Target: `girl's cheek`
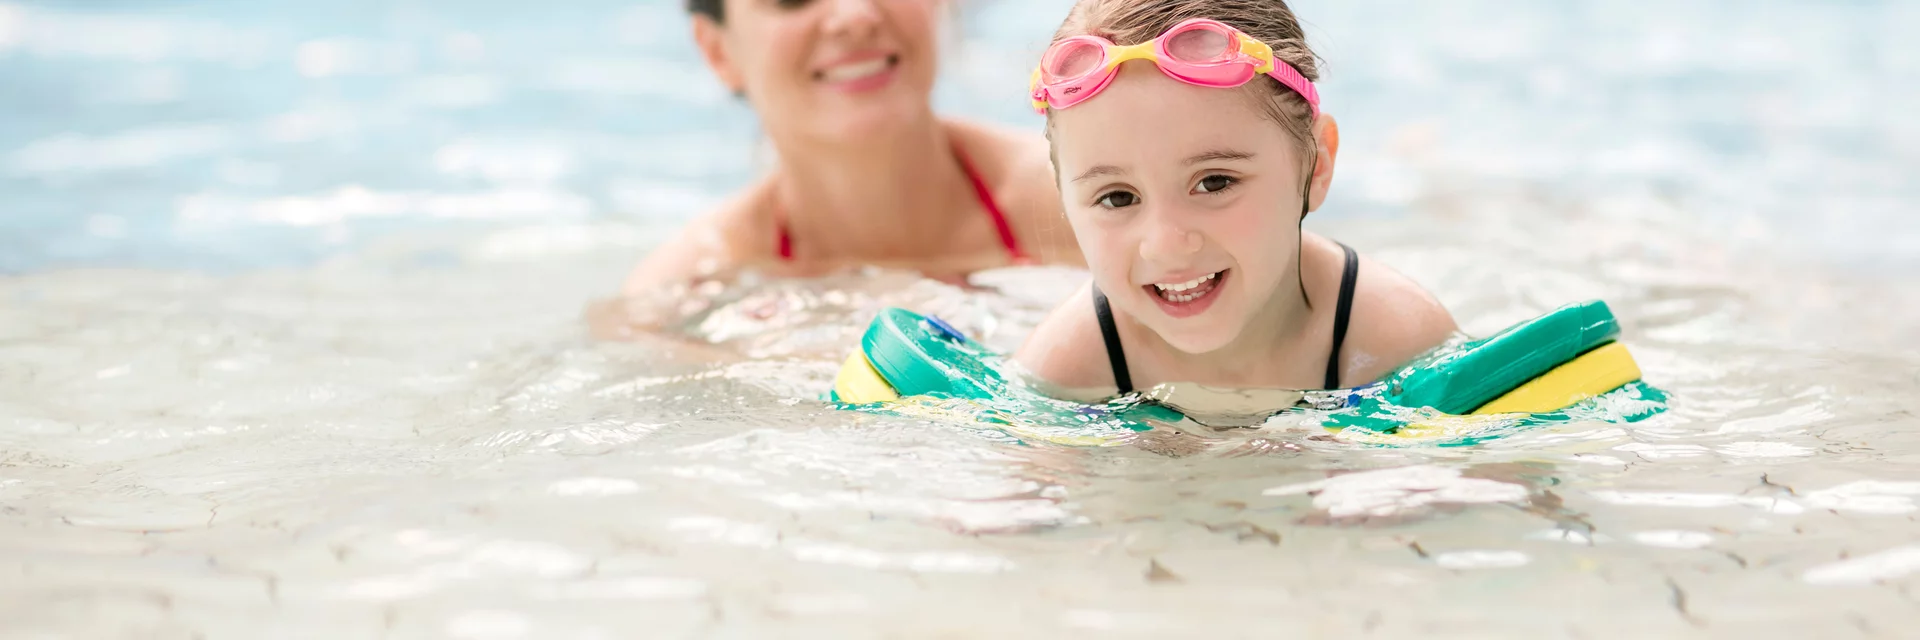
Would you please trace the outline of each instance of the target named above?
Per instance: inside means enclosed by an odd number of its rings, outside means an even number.
[[[1110,233],[1103,237],[1099,251],[1101,255],[1100,259],[1112,276],[1116,285],[1121,285],[1130,279],[1130,271],[1132,263],[1131,256],[1134,251],[1133,245],[1127,241],[1123,235]]]
[[[1070,218],[1071,222],[1070,226],[1090,264],[1096,272],[1106,271],[1113,268],[1126,269],[1126,263],[1124,259],[1124,237],[1086,219],[1085,215],[1075,215]]]
[[[1268,244],[1279,245],[1288,237],[1295,235],[1294,226],[1285,225],[1280,217],[1266,211],[1241,211],[1220,220],[1220,225],[1217,230],[1218,237],[1225,238],[1234,246],[1243,248],[1254,247]]]

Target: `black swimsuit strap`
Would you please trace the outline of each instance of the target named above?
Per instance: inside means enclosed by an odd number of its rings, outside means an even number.
[[[1326,371],[1325,389],[1339,389],[1340,373],[1339,359],[1349,326],[1353,296],[1356,288],[1359,263],[1357,253],[1345,244],[1339,244],[1344,253],[1344,266],[1334,324],[1331,348]]]
[[[1092,290],[1092,296],[1095,314],[1100,328],[1115,382],[1119,394],[1126,394],[1134,391],[1126,359],[1108,299],[1095,285]]]
[[[1341,243],[1344,254],[1344,262],[1324,389],[1339,389],[1340,373],[1339,359],[1349,326],[1359,266],[1358,254],[1352,249]],[[1124,394],[1134,391],[1127,362],[1108,299],[1096,286],[1091,290],[1094,309],[1118,392]]]

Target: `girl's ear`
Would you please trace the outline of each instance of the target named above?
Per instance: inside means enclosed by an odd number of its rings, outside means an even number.
[[[696,45],[709,68],[729,91],[737,96],[743,93],[743,82],[727,50],[724,28],[709,16],[696,14],[693,18],[693,34]]]
[[[1313,125],[1319,142],[1316,148],[1318,156],[1313,164],[1312,189],[1308,205],[1310,210],[1318,210],[1326,199],[1334,173],[1340,141],[1338,125],[1336,119],[1330,114],[1322,113]]]

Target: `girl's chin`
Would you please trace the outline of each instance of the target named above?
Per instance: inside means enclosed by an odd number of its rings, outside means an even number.
[[[1223,327],[1218,328],[1206,327],[1182,327],[1177,331],[1160,332],[1161,339],[1176,350],[1191,355],[1205,355],[1221,351],[1232,343],[1237,334]]]

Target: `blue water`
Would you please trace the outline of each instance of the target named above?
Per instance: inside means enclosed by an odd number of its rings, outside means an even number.
[[[201,2],[3,2],[0,13],[0,272],[106,265],[230,270],[311,263],[394,232],[536,221],[675,221],[695,213],[756,173],[756,134],[751,113],[719,89],[694,57],[678,1],[544,3],[439,1]],[[1912,269],[1920,252],[1920,123],[1920,47],[1903,30],[1920,22],[1920,3],[1900,1],[1790,2],[1691,0],[1652,8],[1585,2],[1468,1],[1439,4],[1347,0],[1298,3],[1328,69],[1323,89],[1346,134],[1339,183],[1326,216],[1395,216],[1474,207],[1484,200],[1520,195],[1543,216],[1679,216],[1722,234],[1735,248],[1808,253],[1817,262],[1851,267]],[[1020,98],[1026,72],[1067,2],[966,2],[955,21],[937,104],[947,112],[1034,129]]]

